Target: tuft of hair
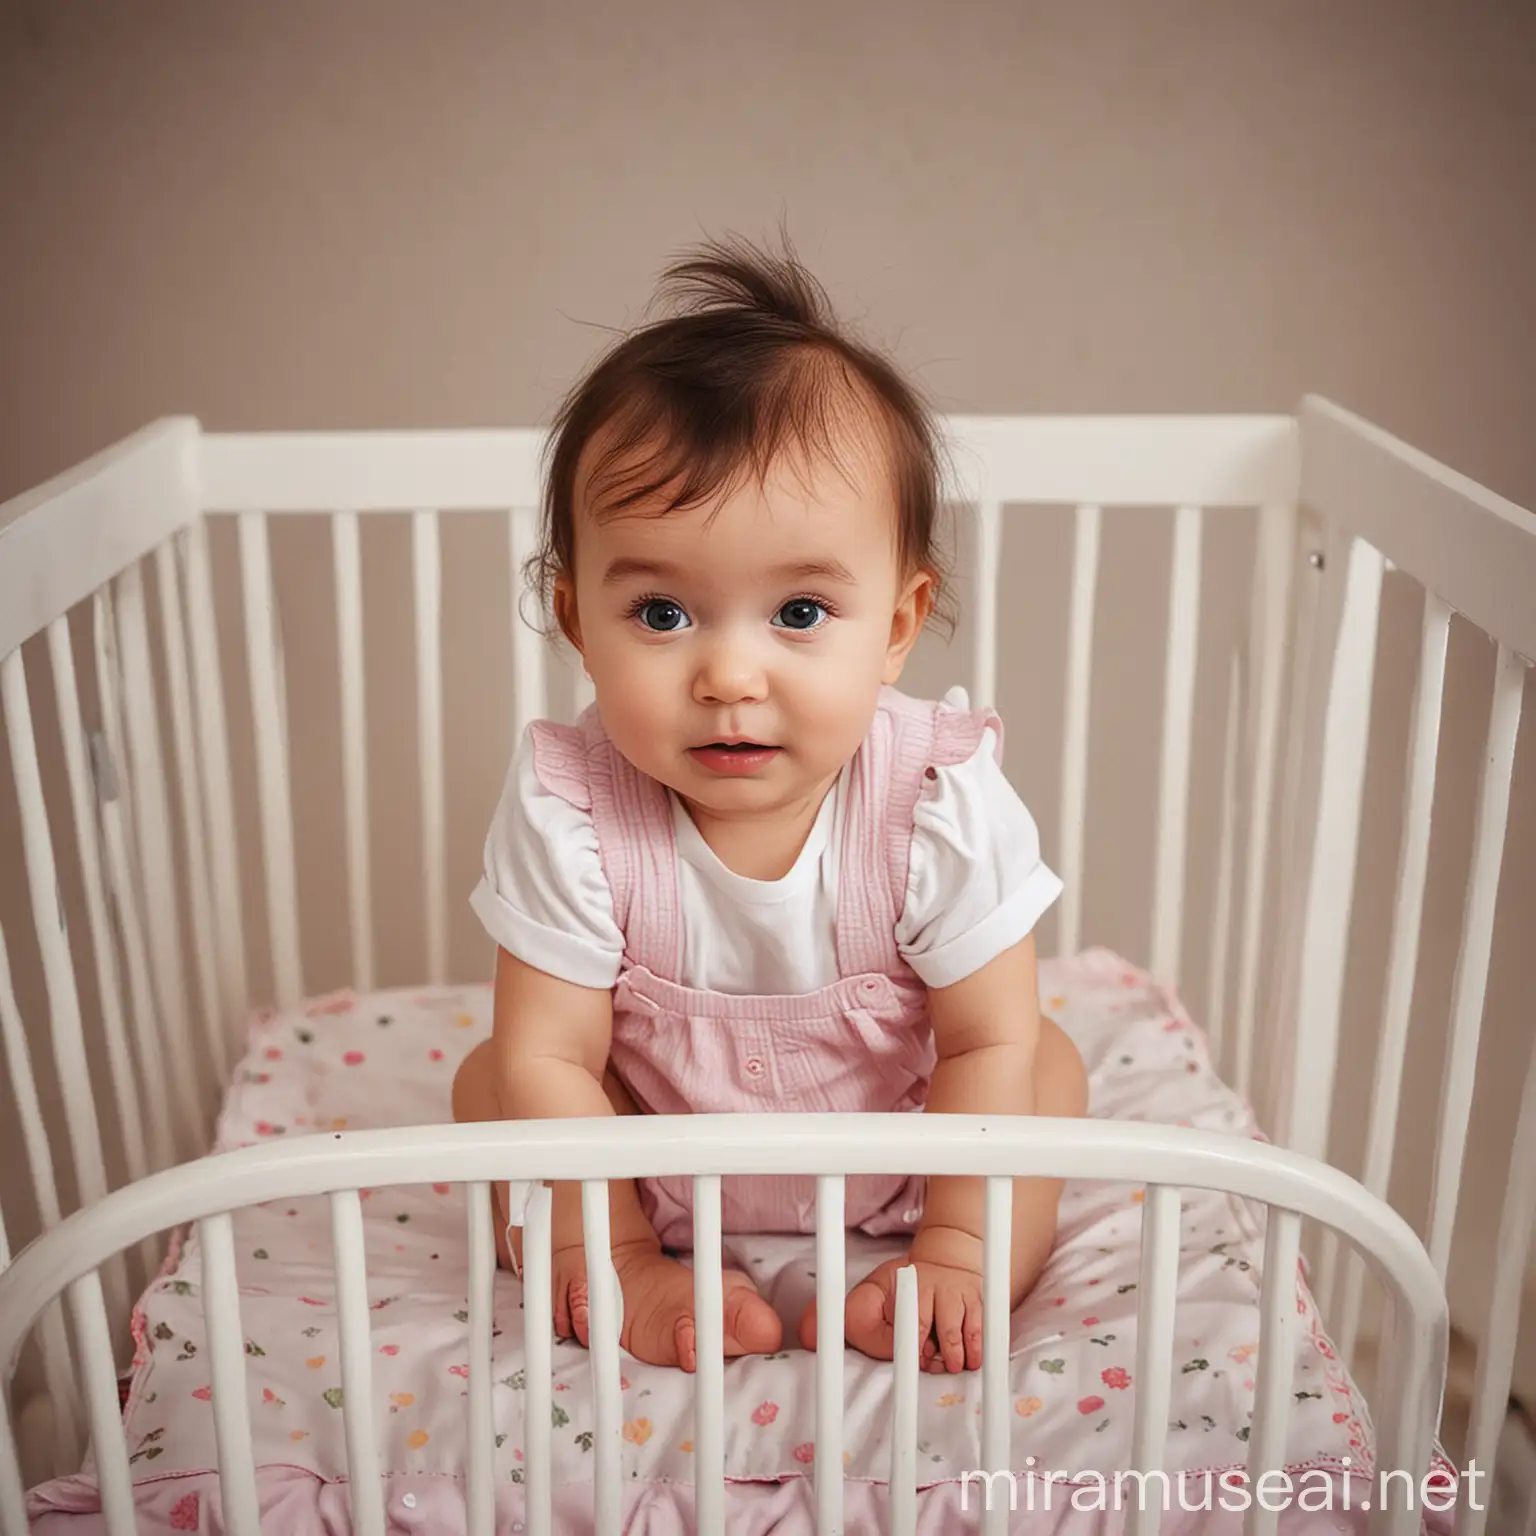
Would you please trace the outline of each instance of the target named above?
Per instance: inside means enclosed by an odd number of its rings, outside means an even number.
[[[760,481],[787,450],[840,465],[838,451],[851,429],[873,427],[884,439],[897,515],[897,553],[905,574],[926,569],[935,579],[934,621],[953,624],[938,531],[946,466],[944,438],[935,415],[912,383],[887,358],[851,334],[836,317],[823,288],[795,256],[786,235],[781,253],[758,250],[736,236],[707,241],[676,259],[663,272],[651,307],[666,306],[668,314],[627,334],[600,357],[560,404],[548,437],[540,541],[524,575],[548,611],[555,577],[574,568],[578,483],[592,515],[603,518],[643,510],[651,516],[705,503],[753,475]]]

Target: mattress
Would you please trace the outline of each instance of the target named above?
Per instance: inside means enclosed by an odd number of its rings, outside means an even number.
[[[1086,1181],[1065,1187],[1057,1248],[1038,1286],[1012,1316],[1010,1365],[1017,1528],[1033,1532],[1119,1529],[1115,1474],[1129,1463],[1135,1392],[1140,1190]],[[427,1185],[364,1191],[376,1422],[390,1531],[463,1529],[467,1468],[467,1270],[465,1194],[459,1186]],[[307,1132],[431,1123],[449,1119],[450,1087],[457,1063],[490,1029],[488,988],[340,992],[256,1018],[217,1123],[219,1150]],[[235,1228],[251,1419],[264,1526],[298,1533],[346,1530],[345,1438],[328,1202],[274,1201],[236,1213]],[[1220,1192],[1185,1191],[1167,1463],[1196,1511],[1170,1510],[1164,1529],[1238,1530],[1243,1504],[1218,1477],[1244,1465],[1255,1400],[1263,1214]],[[1259,1135],[1251,1110],[1214,1072],[1206,1042],[1175,996],[1111,951],[1041,963],[1042,999],[1085,1056],[1092,1116],[1188,1125],[1246,1138]],[[141,1530],[219,1529],[217,1480],[198,1243],[186,1233],[139,1304],[125,1420]],[[813,1529],[815,1357],[796,1348],[727,1362],[725,1452],[732,1532]],[[1281,1528],[1347,1528],[1369,1496],[1372,1430],[1365,1404],[1325,1334],[1303,1274],[1298,1272],[1295,1382],[1286,1459],[1296,1486],[1332,1490],[1282,1511]],[[653,1534],[692,1530],[692,1377],[622,1356],[626,1530]],[[981,1373],[921,1377],[918,1425],[919,1529],[945,1532],[974,1525],[984,1494],[962,1473],[981,1464]],[[885,1524],[891,1365],[847,1354],[845,1458],[849,1531],[877,1531]],[[590,1529],[594,1405],[587,1352],[573,1342],[554,1345],[552,1465],[559,1531]],[[518,1279],[497,1274],[493,1349],[498,1531],[520,1529],[525,1397]],[[727,1248],[785,1317],[787,1340],[814,1285],[814,1237],[727,1238]],[[73,1535],[100,1528],[99,1500],[88,1468],[31,1491],[35,1531]],[[895,1241],[848,1235],[848,1283],[899,1249]]]

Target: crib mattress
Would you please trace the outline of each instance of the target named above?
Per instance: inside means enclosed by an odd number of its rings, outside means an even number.
[[[1014,1313],[1011,1330],[1012,1451],[1022,1529],[1117,1528],[1123,1518],[1092,1498],[1129,1460],[1135,1403],[1139,1190],[1084,1182],[1065,1188],[1057,1249],[1037,1289]],[[377,1427],[391,1531],[461,1528],[467,1467],[467,1287],[465,1194],[445,1184],[364,1191]],[[450,1082],[461,1058],[490,1028],[488,988],[339,993],[256,1019],[217,1126],[219,1149],[305,1132],[438,1122],[449,1117]],[[235,1229],[255,1454],[265,1508],[283,1531],[331,1531],[346,1503],[340,1356],[326,1200],[275,1201],[236,1213]],[[1263,1217],[1227,1195],[1189,1189],[1185,1194],[1167,1468],[1194,1474],[1241,1468],[1254,1409]],[[1204,1038],[1174,996],[1111,952],[1099,950],[1041,964],[1042,997],[1085,1055],[1095,1117],[1186,1124],[1248,1138],[1258,1134],[1250,1109],[1214,1072]],[[189,1234],[140,1302],[126,1423],[143,1529],[209,1529],[219,1504],[198,1246]],[[726,1364],[725,1453],[734,1531],[812,1528],[815,1357],[796,1348]],[[1335,1484],[1330,1513],[1281,1520],[1325,1520],[1335,1531],[1368,1492],[1347,1480],[1369,1475],[1371,1431],[1364,1403],[1325,1335],[1303,1276],[1298,1274],[1296,1380],[1286,1457],[1293,1472]],[[692,1528],[692,1377],[623,1357],[624,1463],[631,1529],[658,1532]],[[976,1519],[959,1513],[961,1472],[980,1465],[981,1373],[921,1378],[918,1430],[922,1528],[948,1531]],[[849,1530],[884,1526],[891,1366],[849,1352],[845,1376]],[[554,1345],[553,1473],[562,1531],[589,1523],[594,1409],[587,1352],[572,1342]],[[494,1355],[499,1530],[520,1528],[524,1402],[519,1281],[497,1274]],[[786,1339],[814,1287],[814,1237],[726,1240],[787,1321]],[[100,1508],[85,1474],[33,1490],[35,1530],[77,1532]],[[849,1236],[848,1281],[898,1250],[891,1241]],[[1238,1527],[1242,1513],[1222,1513],[1219,1488],[1211,1515],[1178,1515],[1176,1522]],[[1059,1481],[1048,1501],[1043,1478],[1052,1472],[1091,1492],[1074,1506]]]

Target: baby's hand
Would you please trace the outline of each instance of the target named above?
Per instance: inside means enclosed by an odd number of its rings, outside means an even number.
[[[897,1273],[909,1263],[917,1272],[919,1359],[920,1369],[937,1374],[979,1369],[982,1361],[982,1282],[980,1273],[964,1266],[908,1257],[887,1260],[851,1289],[845,1302],[845,1343],[875,1359],[893,1359]],[[806,1348],[815,1348],[814,1302],[801,1322],[801,1339]]]

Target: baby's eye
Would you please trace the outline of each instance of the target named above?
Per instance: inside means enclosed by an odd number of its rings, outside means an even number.
[[[776,615],[776,619],[783,620],[783,627],[803,631],[814,629],[821,623],[827,614],[826,606],[811,598],[796,598],[784,604]]]
[[[679,605],[671,600],[658,598],[645,600],[635,609],[635,614],[646,627],[661,632],[670,632],[686,627],[687,616]]]

